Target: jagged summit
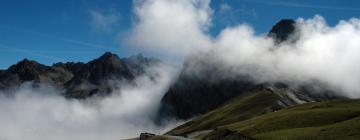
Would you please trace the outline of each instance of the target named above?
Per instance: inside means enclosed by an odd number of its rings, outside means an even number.
[[[280,43],[288,39],[290,35],[294,33],[295,29],[295,21],[291,19],[283,19],[281,20],[273,26],[268,35],[269,36],[275,38],[276,43]]]
[[[85,73],[89,73],[82,78],[87,78],[89,79],[93,82],[98,83],[96,82],[101,82],[102,79],[107,79],[112,78],[129,80],[133,79],[135,75],[131,73],[128,66],[127,66],[126,62],[122,61],[117,55],[109,52],[105,52],[100,58],[94,60],[87,63],[87,68],[83,70]]]
[[[121,59],[115,54],[110,52],[105,52],[104,54],[97,59],[95,60],[104,61],[117,61]]]
[[[43,65],[33,60],[31,60],[24,58],[26,59],[24,59],[21,61],[20,61],[16,64],[9,67],[9,71],[15,71],[19,69],[19,68],[23,68],[23,67],[31,69],[31,68],[34,69],[34,68],[39,69],[42,67],[45,67],[45,65]]]
[[[160,62],[147,58],[141,55],[130,56],[129,58],[121,58],[117,55],[110,52],[106,52],[98,58],[86,63],[80,62],[69,62],[61,63],[63,62],[56,63],[51,66],[44,65],[32,60],[25,59],[10,67],[6,70],[0,71],[0,89],[7,89],[11,87],[18,86],[25,82],[30,81],[34,82],[36,85],[41,84],[47,84],[54,85],[63,89],[65,89],[65,96],[72,98],[85,98],[93,95],[107,93],[111,92],[111,89],[115,87],[115,86],[106,81],[111,80],[132,81],[137,75],[144,74],[146,67]]]
[[[10,66],[7,72],[15,74],[17,74],[20,80],[27,81],[39,79],[39,75],[43,73],[50,68],[37,62],[32,60],[25,59],[21,61],[14,65]]]

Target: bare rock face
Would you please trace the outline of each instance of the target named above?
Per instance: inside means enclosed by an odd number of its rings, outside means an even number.
[[[103,79],[107,79],[111,78],[122,79],[131,80],[135,78],[135,76],[130,70],[127,64],[123,61],[116,55],[108,52],[103,55],[99,58],[94,60],[87,63],[87,75],[86,75],[89,80],[97,84],[99,84],[100,80]]]
[[[162,105],[159,111],[160,118],[165,117],[175,117],[181,119],[188,119],[197,115],[202,114],[219,106],[229,100],[251,89],[254,85],[251,81],[249,77],[243,76],[235,76],[230,78],[226,75],[233,75],[225,72],[227,71],[213,61],[206,61],[207,56],[201,57],[191,58],[186,61],[182,70],[177,80],[169,89],[164,96],[161,101]]]
[[[100,57],[87,63],[83,63],[79,62],[57,63],[51,66],[46,66],[31,60],[25,59],[9,67],[9,69],[0,71],[0,89],[4,90],[9,88],[18,86],[25,82],[32,82],[34,86],[41,84],[45,84],[52,85],[65,90],[64,96],[71,98],[86,98],[95,95],[109,94],[115,86],[107,81],[111,80],[126,81],[131,82],[135,77],[145,73],[145,68],[162,62],[154,59],[149,59],[139,55],[121,59],[115,54],[108,52]]]
[[[67,97],[78,98],[85,98],[93,95],[98,93],[105,94],[111,92],[113,86],[107,81],[111,79],[120,80],[133,80],[135,76],[129,69],[126,63],[120,59],[117,55],[107,52],[99,58],[89,62],[85,64],[79,63],[70,63],[66,64],[72,71],[74,75],[72,79],[65,83],[65,86],[67,90],[66,95]]]
[[[276,43],[280,43],[289,39],[290,36],[294,33],[296,28],[295,24],[296,24],[294,20],[288,19],[282,19],[284,20],[280,20],[277,24],[274,25],[268,35],[269,36],[274,38]]]
[[[1,73],[4,73],[0,75],[0,82],[2,86],[0,88],[3,89],[19,86],[21,83],[32,81],[34,85],[39,85],[37,84],[43,83],[55,85],[61,84],[65,81],[70,79],[71,75],[68,71],[64,70],[59,70],[52,67],[47,66],[40,64],[35,61],[24,59],[16,64],[11,66],[6,70]]]
[[[25,59],[16,64],[16,65],[11,66],[8,70],[10,73],[18,75],[19,79],[23,81],[39,80],[40,79],[40,75],[45,74],[46,71],[50,69],[49,67],[42,65],[34,61],[33,61]]]

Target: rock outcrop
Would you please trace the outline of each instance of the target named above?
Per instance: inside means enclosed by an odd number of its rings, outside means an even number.
[[[289,19],[284,19],[282,20],[281,20],[273,26],[269,33],[268,32],[268,36],[273,37],[276,43],[280,43],[289,39],[290,36],[294,34],[296,28],[295,24],[297,23],[293,20]],[[292,39],[291,41],[293,41]]]

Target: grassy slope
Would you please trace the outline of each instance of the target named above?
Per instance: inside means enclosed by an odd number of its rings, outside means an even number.
[[[191,132],[209,129],[213,129],[219,126],[234,123],[232,122],[245,120],[268,112],[272,112],[272,110],[280,108],[280,106],[276,103],[279,97],[271,92],[265,89],[261,88],[262,89],[257,89],[250,93],[242,96],[238,97],[229,103],[221,107],[199,117],[198,117],[191,121],[172,130],[167,134],[178,135],[185,134]]]
[[[196,118],[192,121],[176,128],[168,133],[169,134],[176,135],[185,134],[201,130],[205,130],[217,128],[229,129],[258,139],[341,139],[360,139],[360,100],[337,100],[312,103],[308,103],[287,108],[274,112],[270,111],[280,108],[276,103],[279,97],[264,89],[260,90],[260,89],[237,98],[225,105],[208,113]]]
[[[360,139],[360,100],[338,100],[334,101],[330,101],[315,103],[309,103],[292,107],[275,112],[260,116],[244,121],[237,122],[226,126],[220,126],[223,128],[228,128],[253,137],[259,139],[335,139],[339,138],[344,139]]]

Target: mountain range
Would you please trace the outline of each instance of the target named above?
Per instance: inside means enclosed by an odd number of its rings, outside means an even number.
[[[0,89],[5,90],[17,87],[26,82],[31,82],[34,87],[43,84],[54,86],[65,90],[63,94],[69,98],[87,98],[93,96],[103,96],[110,93],[115,88],[115,84],[108,81],[112,79],[119,81],[126,81],[131,82],[136,77],[145,73],[145,69],[146,67],[160,63],[160,61],[156,59],[146,58],[140,54],[125,58],[120,58],[115,54],[107,52],[98,58],[87,63],[78,62],[58,63],[48,66],[44,65],[32,60],[25,59],[11,66],[6,70],[1,70],[0,77]]]

